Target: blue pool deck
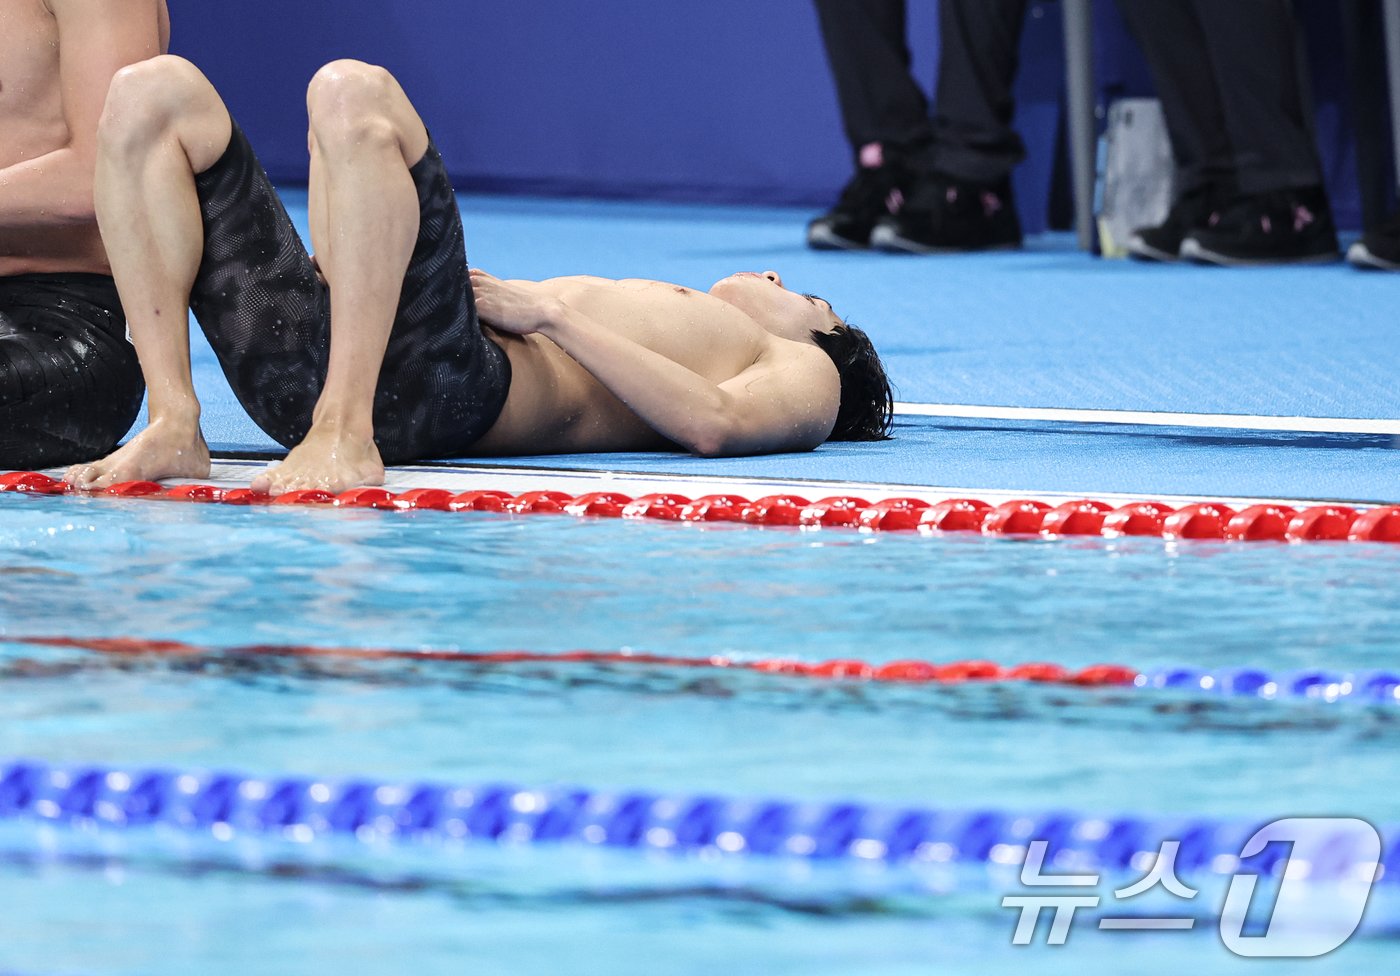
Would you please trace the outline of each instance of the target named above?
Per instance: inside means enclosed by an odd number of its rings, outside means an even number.
[[[533,278],[572,274],[656,278],[702,288],[737,270],[778,270],[790,287],[826,297],[842,315],[870,332],[886,361],[902,406],[894,440],[883,444],[829,444],[812,453],[714,461],[675,454],[575,455],[465,463],[489,472],[500,464],[540,470],[911,486],[1046,495],[1181,496],[1400,502],[1400,321],[1400,275],[1359,272],[1347,266],[1235,270],[1103,260],[1078,252],[1067,234],[1032,238],[1022,252],[920,257],[809,251],[802,240],[806,211],[462,196],[469,262],[501,276]],[[234,455],[281,452],[241,411],[196,329],[195,368],[211,448]],[[305,234],[305,194],[286,191],[288,207]]]

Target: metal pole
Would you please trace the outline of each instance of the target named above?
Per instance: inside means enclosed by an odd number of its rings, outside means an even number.
[[[1395,164],[1400,171],[1400,0],[1384,0],[1383,9],[1388,68],[1390,110],[1391,114],[1393,144],[1395,148]],[[1400,172],[1397,172],[1397,184],[1400,184]]]
[[[1093,250],[1095,239],[1093,204],[1095,187],[1097,146],[1094,80],[1092,0],[1063,0],[1069,136],[1074,188],[1075,221],[1081,250]],[[1387,0],[1387,4],[1394,4],[1400,16],[1400,0]]]

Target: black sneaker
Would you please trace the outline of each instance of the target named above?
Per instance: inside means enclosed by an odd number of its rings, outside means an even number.
[[[855,176],[846,185],[833,209],[811,221],[807,229],[807,244],[814,249],[833,250],[863,249],[869,246],[871,234],[878,221],[891,213],[892,201],[899,201],[908,183],[907,172],[898,161],[888,159],[875,143],[862,149]]]
[[[1358,268],[1375,270],[1400,271],[1400,212],[1384,224],[1364,235],[1362,239],[1351,246],[1346,255],[1348,261]]]
[[[1022,233],[1008,177],[991,186],[956,181],[944,176],[932,175],[921,180],[910,197],[892,209],[892,214],[880,222],[871,235],[871,245],[882,250],[912,253],[933,253],[1016,248],[1022,244]]]
[[[1181,257],[1224,266],[1328,263],[1338,259],[1338,240],[1325,194],[1319,186],[1241,197],[1211,220],[1208,226],[1192,232],[1181,244]]]
[[[1194,231],[1208,226],[1211,219],[1224,203],[1222,191],[1212,185],[1205,185],[1188,191],[1177,198],[1163,222],[1153,227],[1145,227],[1135,230],[1126,245],[1129,256],[1141,260],[1163,262],[1174,262],[1180,259],[1181,245],[1186,237]]]

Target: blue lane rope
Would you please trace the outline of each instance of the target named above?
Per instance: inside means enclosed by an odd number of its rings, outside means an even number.
[[[873,806],[849,802],[818,803],[734,799],[711,795],[678,797],[642,792],[604,792],[578,788],[527,790],[507,785],[453,786],[435,783],[393,784],[361,779],[334,781],[306,777],[258,778],[234,773],[51,765],[28,760],[0,763],[0,823],[32,823],[133,833],[149,827],[226,841],[241,838],[306,843],[331,837],[373,844],[485,841],[536,844],[567,842],[658,852],[722,854],[920,865],[1018,867],[1030,842],[1047,841],[1046,864],[1062,870],[1128,871],[1171,839],[1180,842],[1176,865],[1183,874],[1221,875],[1241,870],[1267,875],[1289,855],[1274,844],[1242,866],[1238,856],[1261,822],[1185,817],[1088,816],[1066,812],[1026,813],[998,810],[953,811]],[[1351,877],[1368,866],[1349,854],[1349,842],[1339,834],[1325,871],[1315,864],[1314,879]],[[1384,829],[1379,885],[1400,886],[1400,828]]]
[[[1311,669],[1284,671],[1246,667],[1211,669],[1185,666],[1150,669],[1139,674],[1133,685],[1144,690],[1178,690],[1223,697],[1269,700],[1296,700],[1395,705],[1400,704],[1400,673],[1383,670],[1346,671]]]

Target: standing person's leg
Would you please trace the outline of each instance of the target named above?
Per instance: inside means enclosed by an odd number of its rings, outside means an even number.
[[[1027,0],[939,0],[941,53],[934,114],[934,139],[923,159],[933,171],[961,182],[988,186],[1002,183],[1025,157],[1025,146],[1011,125],[1014,109],[1013,89],[1019,61],[1019,48]]]
[[[1182,245],[1183,255],[1219,264],[1324,262],[1338,259],[1338,243],[1326,195],[1309,115],[1311,99],[1301,86],[1306,75],[1296,23],[1289,0],[1190,0],[1204,32],[1232,149],[1239,197],[1212,226],[1194,231]]]
[[[903,193],[909,180],[906,159],[915,147],[925,145],[932,135],[927,100],[910,72],[910,54],[907,43],[905,0],[815,0],[823,40],[836,89],[846,136],[852,146],[856,172],[832,210],[808,224],[808,244],[820,249],[847,249],[867,246],[875,221],[888,213],[887,198],[895,191]]]
[[[1022,237],[1011,194],[1009,173],[1026,156],[1023,142],[1011,126],[1014,107],[1013,91],[1027,0],[939,0],[940,64],[931,140],[917,153],[916,164],[921,172],[911,195],[872,235],[872,243],[886,249],[919,252],[1018,246]]]
[[[846,136],[856,151],[871,143],[899,147],[926,142],[931,132],[927,99],[910,73],[911,56],[907,43],[906,0],[815,0],[824,45],[836,88]]]
[[[1235,194],[1235,154],[1229,138],[1219,82],[1212,69],[1206,32],[1190,0],[1117,0],[1125,22],[1142,49],[1153,76],[1166,123],[1177,170],[1176,199],[1165,221],[1156,227],[1142,228],[1128,242],[1128,250],[1136,257],[1148,260],[1177,261],[1183,239],[1196,229],[1207,225]]]
[[[382,483],[385,471],[374,437],[374,402],[381,369],[419,227],[418,195],[409,169],[426,154],[429,142],[425,126],[397,82],[383,68],[343,60],[320,69],[307,94],[311,155],[309,217],[317,261],[330,287],[331,331],[325,382],[312,413],[310,429],[284,462],[255,480],[253,487],[278,493],[308,487],[339,489],[353,485]]]
[[[1388,62],[1388,37],[1390,4],[1366,4],[1355,3],[1343,7],[1347,40],[1345,53],[1351,100],[1356,107],[1353,113],[1359,162],[1364,230],[1362,238],[1351,244],[1346,253],[1347,261],[1361,270],[1400,272],[1400,212],[1381,213],[1389,205],[1394,171],[1389,158],[1390,134],[1387,124],[1390,114],[1387,96],[1376,82],[1399,69],[1400,65]]]
[[[1306,75],[1297,27],[1289,0],[1236,0],[1224,4],[1208,0],[1191,0],[1202,26],[1234,156],[1234,164],[1239,191],[1247,195],[1320,186],[1321,172],[1309,111],[1312,99],[1301,87]]]
[[[114,77],[99,130],[99,151],[94,188],[97,216],[147,386],[149,423],[146,429],[103,461],[71,468],[66,479],[81,488],[100,487],[121,481],[173,476],[204,477],[209,474],[210,457],[199,427],[200,410],[190,372],[188,324],[189,295],[201,262],[204,240],[194,174],[214,164],[229,142],[232,123],[215,89],[191,63],[175,57],[163,56],[122,69]]]

